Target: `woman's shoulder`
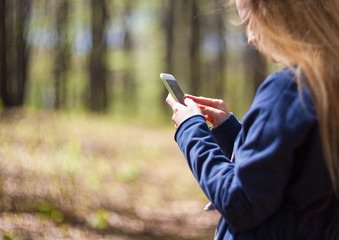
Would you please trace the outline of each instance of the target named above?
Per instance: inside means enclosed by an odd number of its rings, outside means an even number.
[[[286,91],[295,92],[293,93],[298,93],[298,89],[296,81],[296,75],[291,69],[287,68],[286,68],[282,70],[281,71],[270,74],[260,86],[257,92],[255,97],[263,97],[267,96],[268,97],[272,100],[277,98],[283,93]]]
[[[299,126],[306,123],[310,124],[314,124],[317,119],[315,108],[306,87],[298,86],[296,75],[291,69],[285,69],[281,71],[271,74],[261,85],[258,90],[250,108],[243,120],[244,124],[247,119],[252,122],[256,119],[260,119],[272,122],[277,123],[283,127],[284,124],[288,127],[292,125]]]
[[[299,143],[309,130],[316,126],[317,122],[316,112],[307,91],[303,91],[303,87],[299,88],[296,80],[296,76],[290,69],[285,69],[281,71],[271,74],[263,83],[258,90],[257,93],[249,110],[243,119],[243,130],[246,135],[252,128],[260,135],[270,139],[268,136],[272,136],[272,139],[279,137],[287,145],[290,145],[292,140]]]
[[[266,79],[261,85],[258,90],[253,101],[254,105],[266,107],[276,107],[284,109],[288,109],[291,111],[295,110],[297,111],[304,110],[309,111],[313,114],[315,114],[315,111],[312,99],[309,90],[307,86],[303,86],[299,85],[295,72],[288,68],[282,70],[269,75]]]

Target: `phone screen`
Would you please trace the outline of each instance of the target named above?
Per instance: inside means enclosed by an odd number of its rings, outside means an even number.
[[[160,76],[169,92],[172,94],[172,95],[179,103],[184,104],[184,99],[185,95],[179,86],[177,82],[173,76],[174,75],[166,74],[161,74]]]
[[[184,104],[184,94],[183,92],[176,81],[170,80],[167,81],[167,82],[170,88],[172,89],[173,93],[176,97],[178,101],[179,102],[183,104]]]

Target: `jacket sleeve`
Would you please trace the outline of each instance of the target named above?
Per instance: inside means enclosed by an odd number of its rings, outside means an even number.
[[[224,153],[228,158],[231,158],[233,151],[234,143],[240,131],[242,126],[241,124],[232,113],[231,113],[229,117],[220,125],[215,128],[212,129],[212,133],[218,144]]]
[[[226,156],[209,130],[202,116],[196,116],[189,119],[180,126],[176,134],[176,139],[180,148],[184,154],[191,170],[205,194],[230,225],[240,231],[248,231],[258,226],[277,210],[283,198],[283,193],[291,173],[293,165],[293,151],[303,142],[314,123],[314,115],[307,113],[296,94],[298,94],[297,90],[291,95],[284,85],[268,81],[257,95],[250,110],[243,120],[243,125],[234,150],[234,163]]]

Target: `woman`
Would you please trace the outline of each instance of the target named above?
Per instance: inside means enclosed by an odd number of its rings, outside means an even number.
[[[230,114],[223,101],[186,95],[185,105],[178,104],[170,95],[166,100],[173,110],[173,120],[177,128],[175,138],[200,186],[222,217],[214,239],[283,239],[339,239],[339,106],[339,29],[339,0],[237,0],[236,4],[241,18],[247,26],[248,42],[256,45],[258,49],[274,62],[284,63],[288,68],[271,75],[262,83],[241,125],[231,113]],[[208,129],[205,118],[213,124],[213,130]]]

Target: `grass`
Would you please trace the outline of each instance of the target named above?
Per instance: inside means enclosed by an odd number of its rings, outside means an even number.
[[[167,127],[154,127],[133,121],[124,121],[102,116],[79,114],[75,115],[49,111],[41,112],[31,112],[19,110],[6,114],[0,120],[0,208],[1,212],[0,227],[0,236],[5,239],[127,239],[211,239],[218,217],[216,213],[204,213],[202,209],[207,200],[203,195],[188,168],[184,159],[173,138],[174,130],[171,125]]]

